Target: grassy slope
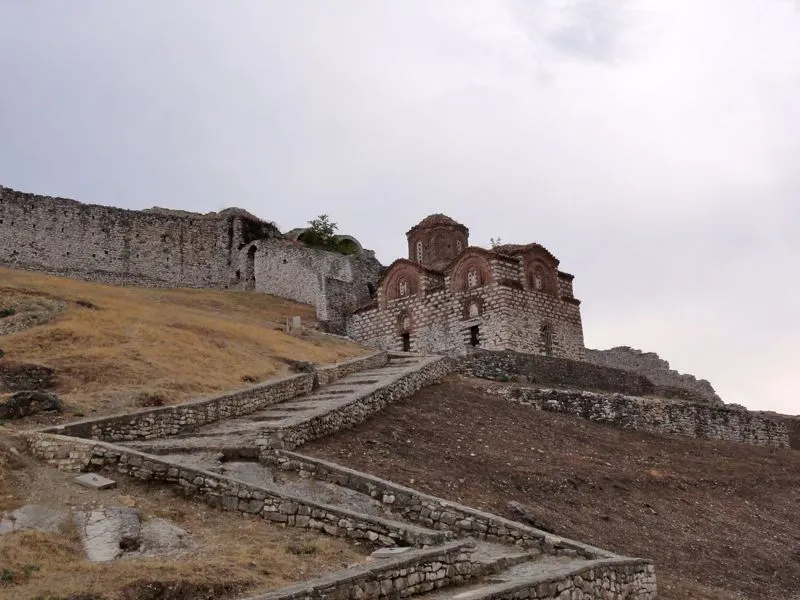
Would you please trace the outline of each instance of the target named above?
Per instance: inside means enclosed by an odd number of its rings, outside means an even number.
[[[0,338],[8,362],[39,363],[56,369],[59,381],[57,391],[68,404],[82,411],[113,412],[134,407],[138,395],[144,392],[162,394],[168,403],[223,390],[234,389],[283,374],[288,370],[282,359],[310,360],[320,363],[331,363],[364,353],[360,346],[305,330],[301,336],[290,336],[281,331],[286,316],[300,315],[305,325],[314,320],[314,308],[262,294],[226,291],[116,287],[0,268],[0,308],[16,308],[16,314],[0,320],[0,333],[12,331]],[[51,320],[15,332],[15,324],[45,320],[51,315]],[[98,308],[86,308],[86,302]]]

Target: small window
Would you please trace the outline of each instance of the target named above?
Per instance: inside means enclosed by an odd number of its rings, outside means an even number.
[[[398,285],[398,297],[405,297],[409,295],[409,289],[407,280],[403,278],[399,280]]]
[[[467,288],[473,288],[478,287],[479,283],[479,274],[477,269],[473,268],[468,271],[467,280]]]
[[[456,252],[460,254],[463,248],[461,240],[457,240],[456,243]]]
[[[480,308],[477,302],[473,302],[469,304],[468,312],[469,318],[475,318],[479,316],[480,314]]]
[[[422,241],[418,241],[416,245],[416,258],[418,262],[422,262],[423,258],[423,245]]]

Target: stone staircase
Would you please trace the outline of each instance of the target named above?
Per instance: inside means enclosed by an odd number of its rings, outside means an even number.
[[[400,396],[407,396],[450,370],[445,357],[398,354],[389,354],[389,360],[383,367],[353,373],[311,392],[240,417],[221,420],[178,435],[137,442],[128,442],[126,446],[155,455],[203,452],[218,452],[230,457],[255,458],[265,450],[273,448],[293,448],[303,443],[361,423]]]

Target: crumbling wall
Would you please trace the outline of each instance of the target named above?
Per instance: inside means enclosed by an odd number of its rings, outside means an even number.
[[[663,395],[670,397],[681,397],[687,400],[698,401],[703,401],[715,404],[722,404],[721,400],[710,383],[706,380],[697,378],[690,374],[682,374],[672,369],[667,361],[662,359],[655,352],[645,352],[625,346],[620,346],[605,350],[586,349],[585,360],[591,363],[607,367],[615,368],[643,375],[649,379]]]

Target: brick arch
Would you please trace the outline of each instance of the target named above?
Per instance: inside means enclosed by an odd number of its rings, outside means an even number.
[[[451,289],[455,292],[463,292],[482,287],[490,283],[492,279],[491,270],[488,261],[481,255],[475,252],[468,252],[453,266],[450,272]]]
[[[481,316],[484,312],[484,303],[482,298],[477,296],[472,296],[466,298],[463,302],[462,310],[463,316],[465,320]],[[477,312],[477,314],[473,313]]]
[[[403,297],[410,297],[414,296],[418,293],[420,285],[420,279],[418,271],[413,267],[407,264],[397,266],[384,280],[382,284],[386,301],[396,300]],[[406,294],[402,294],[403,290]]]
[[[396,326],[397,332],[401,334],[406,333],[411,333],[413,330],[413,319],[410,311],[404,310],[397,317],[396,322]]]
[[[525,271],[526,277],[526,284],[531,290],[544,293],[551,295],[556,295],[557,287],[556,270],[542,260],[534,259],[527,262]]]

